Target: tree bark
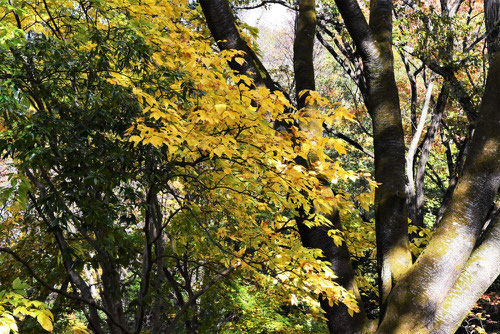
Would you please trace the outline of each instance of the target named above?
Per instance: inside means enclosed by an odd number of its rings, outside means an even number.
[[[350,316],[347,307],[341,304],[330,306],[327,300],[320,298],[320,303],[324,311],[330,333],[348,334],[353,333],[360,333],[368,322],[362,303],[355,279],[354,272],[351,265],[349,252],[345,243],[338,247],[333,242],[332,238],[328,235],[328,231],[332,228],[341,230],[341,226],[338,212],[333,206],[330,217],[328,217],[333,226],[321,226],[307,227],[305,223],[306,217],[297,217],[299,232],[303,246],[322,249],[323,255],[323,260],[331,262],[331,268],[337,277],[335,281],[348,290],[352,290],[360,307],[360,312]],[[294,44],[294,70],[296,85],[297,109],[306,109],[314,107],[306,103],[308,94],[303,90],[315,90],[315,80],[313,58],[313,52],[316,24],[316,15],[315,0],[300,0],[296,25],[296,30]],[[323,186],[327,187],[331,186],[326,180],[322,180]],[[306,162],[305,167],[309,167]]]
[[[331,227],[325,226],[318,226],[310,228],[300,221],[298,225],[302,243],[306,247],[322,249],[323,255],[323,259],[331,263],[330,267],[337,277],[335,281],[347,290],[351,290],[356,298],[361,311],[350,316],[347,307],[341,303],[330,306],[326,300],[319,300],[324,311],[330,333],[345,334],[369,332],[370,325],[363,306],[356,281],[354,272],[350,260],[350,254],[344,241],[341,246],[337,246],[332,242],[332,238],[328,236],[328,230],[333,229],[342,230],[338,211],[333,210],[332,214],[328,217],[332,225]]]
[[[405,174],[405,151],[401,116],[398,93],[393,70],[392,37],[392,2],[385,0],[372,0],[370,4],[370,26],[367,22],[357,2],[353,0],[336,0],[336,4],[345,23],[348,31],[362,57],[368,89],[368,101],[367,108],[372,118],[375,156],[375,180],[380,184],[375,193],[375,205],[379,290],[383,314],[384,303],[393,286],[401,279],[411,265],[411,255],[409,249],[407,215],[405,188],[406,179]]]
[[[315,90],[315,79],[313,59],[313,52],[316,27],[316,17],[315,0],[301,0],[299,3],[299,9],[296,21],[296,28],[293,52],[294,64],[294,74],[296,85],[296,92],[297,110],[306,107],[306,98],[309,94],[300,94],[305,90]]]
[[[116,321],[121,324],[127,324],[127,322],[123,308],[122,299],[120,275],[114,257],[102,247],[96,249],[96,257],[102,269],[101,279],[102,283],[101,293],[104,306],[109,310],[108,321],[109,332],[113,334],[121,334],[125,333],[119,325],[115,324]],[[94,232],[98,240],[103,240],[109,231],[106,227],[101,227],[101,229],[95,229]]]
[[[448,292],[452,290],[471,254],[482,228],[482,224],[492,204],[500,185],[500,105],[500,52],[492,57],[485,92],[479,113],[479,120],[470,145],[463,171],[440,225],[424,251],[403,281],[395,287],[389,298],[387,314],[377,333],[430,333],[438,311],[445,301]]]
[[[434,326],[433,333],[440,334],[452,333],[456,331],[470,310],[495,279],[500,275],[500,221],[497,217],[497,220],[491,228],[487,232],[482,243],[474,250],[461,273],[459,278],[455,283],[452,289],[441,306],[438,309]]]
[[[488,54],[493,55],[500,50],[500,0],[484,0],[485,21],[487,33],[487,38]]]
[[[200,0],[201,7],[205,16],[208,27],[220,50],[228,50],[233,49],[245,52],[244,56],[245,62],[241,65],[234,60],[230,62],[230,67],[238,73],[246,75],[253,79],[256,86],[265,86],[273,91],[280,88],[274,82],[265,68],[255,53],[242,38],[236,26],[233,14],[230,6],[228,0]]]

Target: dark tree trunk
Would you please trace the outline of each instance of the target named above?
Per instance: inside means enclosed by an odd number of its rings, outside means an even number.
[[[492,56],[498,51],[500,50],[500,0],[485,0],[484,3],[485,17],[485,21],[487,33],[487,38],[488,54]]]
[[[360,306],[360,312],[351,317],[346,306],[342,304],[330,306],[328,301],[324,299],[319,300],[324,311],[330,333],[347,334],[361,332],[368,323],[367,319],[358,290],[353,269],[351,265],[349,252],[345,243],[338,247],[334,243],[328,232],[331,228],[341,230],[341,226],[338,211],[332,206],[329,219],[333,226],[323,226],[307,227],[305,223],[305,217],[296,217],[302,244],[306,247],[322,249],[323,259],[331,263],[331,268],[337,277],[336,282],[348,290],[353,292]],[[315,107],[306,103],[308,94],[303,90],[315,90],[315,80],[313,58],[313,53],[316,25],[316,15],[315,0],[300,0],[299,5],[294,43],[294,70],[296,86],[297,109],[306,109]],[[329,183],[323,179],[323,186],[330,187]]]
[[[335,281],[345,289],[353,291],[360,307],[360,312],[353,315],[349,315],[347,307],[341,303],[330,306],[326,300],[320,300],[321,305],[326,313],[325,315],[330,333],[342,334],[359,333],[368,331],[369,323],[361,301],[353,269],[350,260],[349,252],[345,243],[338,247],[332,242],[332,238],[328,236],[328,232],[331,228],[341,230],[341,226],[338,212],[334,210],[328,218],[333,225],[330,227],[324,226],[309,228],[303,222],[298,224],[302,242],[305,247],[318,248],[323,251],[324,260],[331,262],[331,268],[337,277]]]
[[[255,53],[247,44],[240,35],[235,23],[234,17],[230,6],[228,0],[199,0],[208,26],[214,39],[221,50],[228,50],[233,49],[245,52],[244,56],[245,62],[240,64],[234,60],[230,62],[230,67],[239,73],[246,75],[253,79],[256,86],[264,85],[271,90],[275,90],[279,88],[273,81],[265,68]]]
[[[381,184],[377,189],[375,195],[375,206],[379,289],[383,312],[384,302],[392,288],[403,276],[411,264],[411,256],[409,250],[407,216],[405,189],[405,151],[401,116],[398,93],[393,70],[392,37],[392,2],[385,0],[372,0],[370,4],[370,26],[367,22],[357,2],[353,0],[336,0],[339,11],[354,42],[362,57],[368,90],[368,103],[367,108],[372,118],[375,156],[375,180]]]

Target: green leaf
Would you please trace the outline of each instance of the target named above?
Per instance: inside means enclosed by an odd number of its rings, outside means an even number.
[[[12,286],[14,290],[19,290],[22,288],[20,287],[22,283],[20,279],[18,278],[17,278],[13,281]]]
[[[12,286],[14,290],[24,290],[28,288],[29,286],[28,284],[24,283],[18,278],[17,278],[13,281]]]

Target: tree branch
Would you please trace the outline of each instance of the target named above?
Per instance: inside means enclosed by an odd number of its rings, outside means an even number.
[[[409,200],[411,211],[411,218],[416,221],[416,194],[415,190],[414,167],[414,159],[417,149],[420,138],[423,132],[431,99],[434,82],[433,78],[431,78],[431,81],[428,86],[419,122],[409,147],[406,159],[406,173],[408,182],[407,185],[407,193]]]
[[[234,271],[235,267],[229,267],[219,274],[205,285],[202,289],[193,295],[188,299],[177,313],[165,332],[167,334],[172,333],[175,328],[176,323],[178,322],[181,317],[193,303],[195,303],[198,298],[209,290],[213,285],[227,276],[233,271]]]
[[[356,46],[360,53],[363,60],[369,62],[374,61],[379,58],[379,53],[376,47],[374,38],[366,20],[356,0],[335,0],[336,3],[349,33],[353,39]]]
[[[324,129],[328,132],[337,137],[341,139],[342,139],[355,148],[362,152],[366,155],[373,159],[374,157],[373,153],[364,148],[360,143],[349,137],[332,128],[328,128],[325,124]]]
[[[437,312],[433,333],[441,334],[452,333],[459,327],[463,319],[476,302],[493,282],[500,274],[500,220],[498,217],[496,221],[488,231],[484,238],[482,243],[474,250],[461,273],[458,279]]]

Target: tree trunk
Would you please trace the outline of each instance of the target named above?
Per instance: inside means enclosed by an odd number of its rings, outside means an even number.
[[[368,322],[362,303],[355,279],[354,272],[351,265],[349,252],[345,243],[338,247],[334,243],[328,232],[332,228],[341,230],[341,226],[338,211],[332,206],[329,219],[333,226],[321,226],[307,227],[305,223],[306,217],[296,217],[302,244],[306,247],[322,249],[324,261],[330,261],[332,270],[337,277],[335,281],[346,289],[353,291],[360,307],[360,312],[350,316],[347,307],[341,304],[330,306],[327,300],[319,299],[324,311],[330,333],[348,334],[361,332],[363,328]],[[299,10],[297,18],[294,45],[294,70],[296,85],[297,110],[305,109],[314,107],[306,103],[308,94],[302,91],[307,90],[315,90],[315,80],[313,58],[313,52],[316,24],[316,17],[315,0],[300,0],[299,5]],[[323,186],[328,187],[330,186],[327,180],[322,180]],[[309,167],[306,162],[305,167]]]
[[[316,17],[315,0],[299,0],[299,9],[296,21],[296,27],[293,52],[294,64],[294,72],[296,92],[297,110],[306,107],[306,98],[308,94],[300,94],[304,90],[315,90],[315,79],[313,59],[313,52],[316,27]]]
[[[466,266],[468,261],[474,261],[474,256],[469,259],[482,228],[482,224],[492,204],[500,185],[500,113],[500,52],[493,56],[490,66],[485,92],[479,113],[479,120],[470,145],[463,171],[440,225],[424,251],[403,281],[395,287],[389,299],[387,314],[379,329],[378,333],[426,333],[431,332],[438,312],[447,298],[456,298],[447,296],[450,291],[459,291],[460,287],[453,288],[457,280],[467,279],[469,270]],[[483,288],[474,286],[460,290],[464,294],[472,294]],[[436,324],[440,328],[450,328],[456,325],[451,323],[445,324],[439,319]],[[460,275],[465,266],[465,271]]]
[[[500,220],[497,218],[493,225],[486,234],[482,243],[474,250],[461,273],[459,278],[456,282],[443,303],[439,308],[436,315],[436,321],[434,325],[433,333],[440,334],[452,333],[456,331],[470,310],[495,279],[500,275]]]
[[[332,224],[332,227],[322,226],[318,226],[310,228],[304,224],[299,222],[298,226],[302,244],[306,247],[322,249],[323,255],[323,259],[331,263],[330,267],[337,277],[335,281],[347,290],[351,290],[356,298],[360,307],[360,312],[349,315],[347,307],[342,303],[329,306],[328,301],[324,300],[319,300],[324,311],[330,333],[345,334],[369,332],[369,322],[363,306],[356,281],[354,272],[350,260],[350,254],[344,241],[341,246],[337,246],[332,242],[332,238],[328,236],[328,230],[333,229],[342,230],[340,222],[338,211],[334,210],[328,218]]]
[[[368,103],[367,108],[372,118],[375,156],[375,180],[380,184],[375,193],[375,205],[379,290],[383,314],[384,303],[393,286],[402,278],[411,264],[411,255],[409,249],[407,215],[405,189],[405,151],[401,116],[398,93],[393,70],[392,37],[392,2],[385,0],[372,0],[370,4],[370,24],[369,26],[357,2],[353,0],[336,0],[337,7],[356,46],[362,57],[368,89]]]
[[[487,33],[487,38],[488,54],[492,56],[493,55],[500,50],[500,28],[499,24],[500,20],[500,0],[484,0],[485,21]]]
[[[244,57],[245,61],[242,65],[233,60],[229,63],[230,67],[238,73],[244,74],[253,79],[256,86],[265,86],[271,90],[275,90],[279,88],[273,81],[265,68],[255,53],[242,38],[236,26],[233,14],[230,6],[228,0],[200,0],[201,7],[205,16],[208,27],[220,50],[228,50],[233,49],[245,52]]]

